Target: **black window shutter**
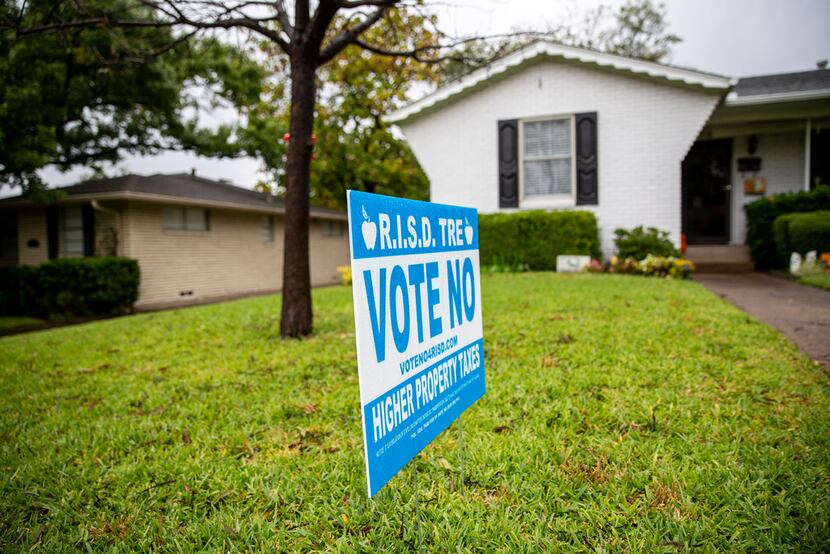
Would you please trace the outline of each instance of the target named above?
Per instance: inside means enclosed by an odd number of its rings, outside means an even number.
[[[58,206],[50,206],[45,209],[47,229],[47,238],[48,260],[57,259],[58,255],[58,227],[59,223]]]
[[[89,204],[84,204],[82,208],[83,242],[84,246],[84,256],[90,257],[95,255],[95,220],[93,207]]]
[[[598,141],[597,112],[575,114],[576,136],[576,205],[598,205],[598,152],[597,145]]]
[[[499,208],[515,208],[519,206],[518,189],[518,120],[502,120],[498,122],[499,189]]]

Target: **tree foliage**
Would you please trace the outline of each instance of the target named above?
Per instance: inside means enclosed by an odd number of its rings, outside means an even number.
[[[450,59],[443,65],[442,80],[447,81],[452,80],[487,63],[494,58],[508,54],[538,40],[543,40],[651,61],[665,62],[671,54],[673,47],[682,41],[679,36],[670,32],[665,5],[648,0],[629,0],[614,11],[607,5],[602,5],[571,17],[565,21],[555,24],[549,22],[546,30],[535,32],[515,32],[491,41],[473,41],[462,45],[457,51],[458,57]]]
[[[64,171],[76,165],[95,166],[104,162],[116,162],[126,153],[151,154],[163,149],[189,149],[231,153],[235,145],[229,143],[230,128],[223,126],[210,129],[198,125],[199,102],[205,90],[210,92],[210,102],[253,103],[258,96],[262,72],[244,53],[210,37],[195,38],[185,34],[174,34],[169,27],[148,26],[59,26],[50,32],[28,34],[21,30],[31,25],[74,20],[102,13],[138,20],[153,21],[156,17],[154,9],[127,0],[103,0],[81,8],[75,2],[40,2],[5,3],[0,12],[0,184],[18,185],[27,190],[41,188],[36,171],[51,163]]]
[[[598,46],[601,50],[625,56],[658,62],[666,59],[671,53],[673,46],[682,41],[679,36],[669,32],[669,25],[666,18],[665,4],[655,4],[650,0],[630,0],[626,4],[622,5],[614,15],[615,24],[610,28],[600,33]]]
[[[314,159],[311,166],[310,195],[314,203],[335,208],[344,208],[347,188],[416,199],[428,199],[428,181],[408,145],[383,119],[385,115],[406,103],[413,88],[434,83],[438,77],[435,66],[412,58],[382,56],[351,45],[318,71],[319,89],[314,130],[316,139]],[[287,62],[266,42],[262,46],[269,62],[269,83],[261,102],[248,113],[246,126],[240,131],[240,143],[248,153],[262,160],[268,179],[261,188],[281,195],[284,189],[286,143],[280,139],[288,128],[290,102],[285,89]],[[415,44],[427,44],[434,38],[426,17],[417,13],[397,11],[364,34],[365,39],[380,44],[391,44],[395,39],[394,35],[405,35]]]

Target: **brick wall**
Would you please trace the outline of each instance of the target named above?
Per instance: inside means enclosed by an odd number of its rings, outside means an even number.
[[[209,231],[170,230],[162,228],[162,204],[130,202],[123,215],[122,254],[138,260],[141,268],[141,282],[138,307],[202,300],[242,294],[280,290],[282,283],[283,242],[283,225],[280,217],[275,215],[274,242],[263,241],[261,213],[210,208]],[[310,234],[312,284],[319,285],[338,282],[337,265],[349,264],[348,236],[324,237],[322,223],[314,222]]]

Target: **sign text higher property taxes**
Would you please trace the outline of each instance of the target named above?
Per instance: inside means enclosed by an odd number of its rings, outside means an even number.
[[[406,200],[349,190],[348,200],[356,331],[368,488],[371,497],[414,456],[485,392],[478,244],[477,214],[474,209]]]

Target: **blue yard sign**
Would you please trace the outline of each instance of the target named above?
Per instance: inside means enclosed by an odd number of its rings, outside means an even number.
[[[477,213],[475,209],[408,200],[348,190],[348,209],[357,351],[368,490],[371,498],[419,452],[466,409],[485,393],[484,357],[480,284]]]

